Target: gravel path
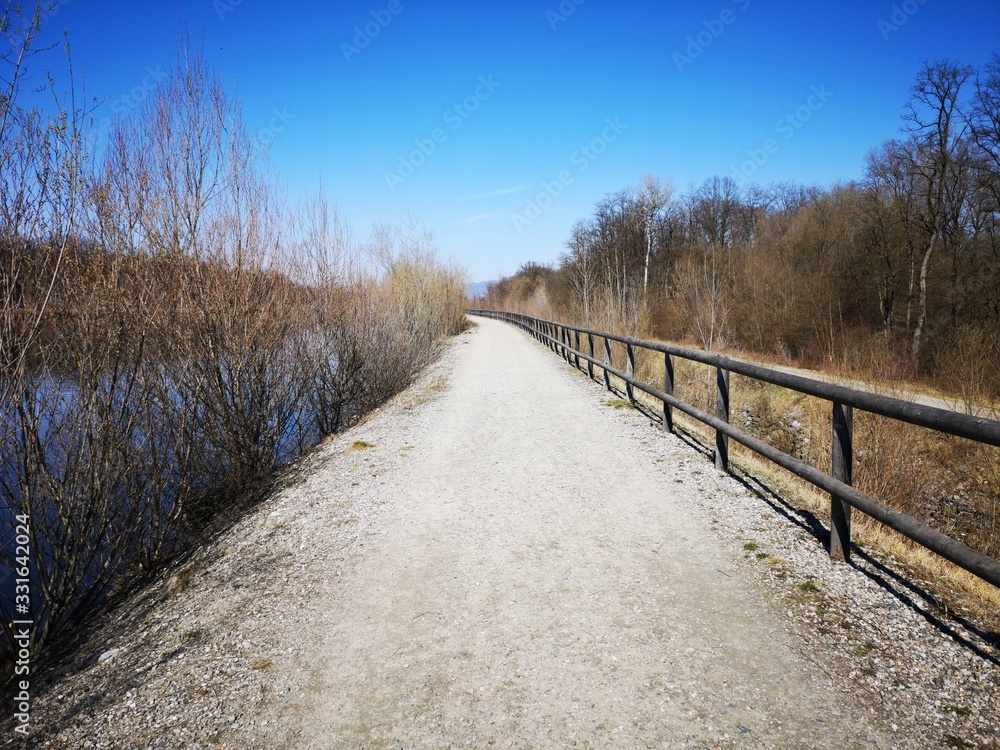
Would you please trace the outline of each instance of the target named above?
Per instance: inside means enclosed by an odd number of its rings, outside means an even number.
[[[796,656],[777,619],[765,612],[706,530],[677,500],[685,488],[663,485],[661,478],[607,427],[608,415],[586,407],[560,363],[509,326],[481,320],[479,332],[459,353],[451,386],[412,433],[413,461],[396,477],[395,502],[373,534],[371,551],[345,582],[343,604],[329,615],[329,654],[304,730],[313,746],[500,746],[681,747],[696,741],[842,748],[844,727],[852,727],[854,747],[878,746],[878,735],[841,701],[822,672]]]
[[[824,748],[995,747],[999,685],[996,666],[929,625],[914,590],[906,606],[876,565],[834,566],[795,514],[713,469],[709,461],[680,439],[655,432],[637,412],[601,405],[609,395],[514,328],[479,319],[420,384],[364,423],[316,450],[281,491],[169,581],[131,602],[94,633],[80,661],[48,677],[35,702],[35,746],[71,747],[504,748]],[[92,658],[113,648],[121,650],[100,664]]]

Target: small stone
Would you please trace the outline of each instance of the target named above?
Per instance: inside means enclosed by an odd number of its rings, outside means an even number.
[[[121,648],[113,648],[101,654],[98,658],[98,664],[103,663],[112,659],[118,655],[121,652]]]

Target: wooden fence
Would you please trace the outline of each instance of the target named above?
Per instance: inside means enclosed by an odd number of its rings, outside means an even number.
[[[933,430],[1000,447],[1000,421],[870,393],[772,369],[712,353],[549,321],[509,312],[470,310],[469,314],[500,320],[518,326],[580,370],[582,360],[591,379],[600,367],[606,389],[612,390],[611,375],[625,382],[626,396],[634,405],[636,388],[662,402],[662,429],[672,432],[674,408],[715,429],[715,464],[720,471],[728,471],[728,440],[732,439],[830,494],[831,500],[830,556],[839,561],[850,560],[851,507],[855,508],[995,586],[1000,587],[1000,562],[852,487],[853,445],[853,412],[855,408]],[[729,385],[732,372],[831,402],[833,436],[830,475],[729,424]],[[715,414],[708,413],[674,397],[674,357],[714,366],[716,385]],[[664,374],[662,390],[635,378],[635,354],[639,348],[664,354]],[[625,371],[616,368],[612,360],[612,341],[625,345]],[[602,344],[603,358],[595,357],[595,340]],[[581,337],[586,337],[587,351],[582,350]]]

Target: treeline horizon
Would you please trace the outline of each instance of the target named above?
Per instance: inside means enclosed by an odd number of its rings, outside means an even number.
[[[296,206],[286,205],[258,141],[244,124],[241,109],[197,47],[182,35],[175,62],[143,103],[116,118],[101,152],[91,153],[91,117],[48,82],[58,108],[54,115],[21,104],[25,93],[38,94],[24,72],[54,51],[37,43],[46,4],[38,2],[33,11],[7,10],[2,25],[20,45],[0,54],[14,73],[4,84],[0,137],[0,408],[0,567],[16,570],[15,516],[27,517],[30,530],[30,607],[13,618],[16,597],[12,577],[0,578],[0,681],[8,676],[15,647],[12,619],[30,619],[33,650],[52,643],[87,619],[128,581],[143,580],[262,498],[279,470],[329,435],[345,429],[409,384],[463,325],[464,272],[438,259],[431,234],[408,224],[377,226],[361,241],[320,191]]]
[[[730,349],[780,357],[812,367],[876,371],[891,379],[924,379],[973,398],[1000,397],[1000,130],[1000,54],[978,69],[947,60],[924,63],[906,103],[899,136],[874,147],[867,156],[864,177],[825,188],[787,183],[741,186],[729,177],[713,177],[682,195],[670,183],[648,174],[637,186],[609,194],[596,205],[593,215],[575,223],[561,259],[551,267],[529,262],[511,276],[489,286],[481,306],[563,319],[613,330],[691,342],[708,349]]]

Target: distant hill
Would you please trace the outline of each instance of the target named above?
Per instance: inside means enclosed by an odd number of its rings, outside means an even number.
[[[496,283],[497,282],[493,280],[479,282],[469,283],[466,288],[466,296],[472,299],[480,298],[486,295],[486,289],[488,285]]]

